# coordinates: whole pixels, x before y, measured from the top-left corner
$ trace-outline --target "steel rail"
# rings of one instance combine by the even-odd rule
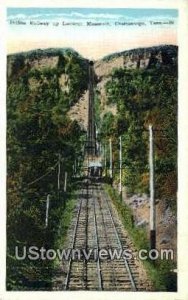
[[[114,227],[115,232],[119,245],[120,246],[122,251],[123,251],[123,247],[117,230],[112,214],[107,198],[106,192],[104,190],[104,198],[106,203],[109,210],[110,217],[113,225]],[[123,257],[125,265],[127,271],[131,282],[132,290],[132,291],[136,291],[137,290],[135,282],[128,263],[125,257]]]
[[[71,249],[74,249],[77,233],[78,226],[79,222],[80,213],[81,211],[83,200],[83,198],[81,198],[80,203],[77,214],[76,219],[76,223],[74,228],[73,239],[72,245]],[[66,276],[64,289],[67,290],[69,285],[70,275],[71,271],[72,259],[72,253],[69,261],[68,268],[67,276]]]
[[[87,184],[86,189],[87,189],[87,193],[86,208],[86,219],[85,234],[85,248],[87,254],[88,246],[88,221],[89,213],[88,215],[89,211],[88,203],[89,201],[89,184]],[[87,261],[88,260],[84,259],[85,267],[85,279],[84,277],[85,281],[86,289],[87,289],[88,278]]]
[[[95,232],[96,236],[97,250],[97,255],[98,253],[97,260],[97,268],[98,278],[99,290],[103,290],[102,276],[101,271],[101,266],[99,256],[99,249],[100,251],[99,244],[98,229],[96,215],[95,199],[93,196],[93,200],[94,216]]]
[[[104,215],[101,204],[98,200],[98,203],[100,208],[102,220],[102,223],[104,227],[106,240],[107,242],[108,247],[110,247],[109,238],[108,236],[106,227],[104,217]],[[115,274],[115,270],[112,262],[113,276],[113,277],[116,289],[117,291],[117,282]],[[99,190],[99,186],[98,185],[96,189],[102,199],[101,193],[101,190]]]

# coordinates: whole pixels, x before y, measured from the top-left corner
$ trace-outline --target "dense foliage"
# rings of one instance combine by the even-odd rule
[[[149,165],[148,167],[149,139],[148,126],[152,123],[154,131],[155,165],[155,173],[156,193],[157,197],[169,199],[173,205],[176,199],[177,183],[176,173],[177,169],[177,67],[172,65],[164,65],[158,68],[129,70],[123,69],[118,69],[114,70],[111,80],[106,83],[106,91],[109,104],[116,104],[118,112],[116,116],[111,113],[107,113],[103,118],[100,131],[103,142],[108,145],[109,138],[112,138],[114,153],[114,173],[118,176],[117,170],[119,163],[119,142],[118,137],[122,135],[123,153],[123,184],[127,187],[129,192],[148,192],[149,180]]]
[[[15,259],[15,246],[19,247],[21,256],[23,246],[49,247],[53,247],[55,234],[58,230],[60,219],[64,210],[65,199],[71,197],[70,179],[68,182],[69,195],[63,192],[65,173],[68,172],[68,180],[72,176],[74,160],[81,155],[82,139],[83,133],[76,121],[72,121],[68,118],[66,113],[72,104],[76,102],[87,86],[87,68],[83,60],[76,54],[69,51],[59,55],[59,61],[56,67],[40,68],[28,66],[24,61],[25,57],[21,55],[8,59],[8,66],[12,68],[12,73],[8,76],[7,95],[7,159],[8,163],[7,208],[7,286],[8,290],[37,289],[48,288],[50,284],[50,279],[52,267],[52,262],[41,261],[19,260]],[[46,197],[50,193],[50,204],[49,227],[45,228]],[[58,164],[61,159],[60,181],[61,191],[57,192]],[[62,73],[67,81],[63,85],[60,81]],[[39,58],[34,55],[35,60]],[[27,54],[27,59],[31,58]]]
[[[71,188],[73,184],[70,180],[73,172],[73,164],[82,154],[84,135],[77,122],[68,119],[67,112],[87,88],[88,78],[87,62],[71,49],[57,50],[49,49],[45,51],[39,50],[8,57],[7,106],[7,229],[7,286],[8,290],[51,289],[51,280],[53,269],[53,262],[47,261],[16,260],[15,255],[15,247],[31,246],[53,248],[60,239],[60,235],[65,233],[69,221],[61,222],[70,218],[74,204],[68,201],[72,196]],[[168,200],[173,205],[175,204],[177,185],[176,173],[177,165],[177,67],[173,65],[163,65],[158,67],[143,70],[139,69],[135,70],[117,69],[113,72],[111,78],[106,85],[107,104],[117,104],[117,114],[107,113],[100,119],[100,93],[95,92],[95,108],[97,128],[101,142],[108,149],[109,138],[112,138],[113,152],[113,162],[115,181],[118,182],[119,153],[119,136],[122,135],[123,153],[123,184],[130,193],[141,192],[148,192],[149,181],[148,150],[148,125],[152,123],[154,130],[155,152],[155,180],[157,197]],[[45,228],[46,197],[50,193],[50,212],[48,229]],[[52,66],[38,63],[42,59],[47,60],[55,56],[59,58],[57,64],[52,62]],[[66,171],[68,175],[68,194],[63,191]],[[58,189],[58,174],[60,174],[60,193]],[[68,210],[65,210],[65,202],[66,198]],[[62,165],[59,171],[58,162]]]

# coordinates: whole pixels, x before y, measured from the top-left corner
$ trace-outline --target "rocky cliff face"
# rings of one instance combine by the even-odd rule
[[[9,84],[17,82],[22,85],[22,88],[30,92],[33,99],[37,99],[37,95],[43,95],[40,97],[45,99],[48,93],[54,94],[54,100],[58,94],[59,99],[67,110],[73,106],[86,91],[88,83],[88,61],[82,57],[75,51],[69,48],[49,49],[41,50],[39,49],[32,51],[8,55],[7,60],[7,79]]]
[[[110,75],[114,68],[115,68],[138,69],[136,68],[145,69],[154,67],[158,67],[162,65],[175,64],[177,63],[177,46],[168,45],[164,45],[166,46],[161,46],[135,49],[117,53],[107,56],[101,60],[96,61],[94,65],[96,74],[99,80],[101,77]]]
[[[96,76],[96,89],[98,90],[101,104],[102,114],[109,112],[116,114],[117,110],[115,105],[108,106],[107,103],[105,85],[111,78],[113,70],[120,68],[130,69],[140,69],[157,68],[163,65],[172,65],[177,64],[177,46],[166,45],[164,46],[135,49],[112,54],[94,62],[94,69]],[[30,71],[35,70],[41,72],[46,69],[52,70],[55,69],[59,70],[59,84],[62,92],[69,93],[71,84],[70,79],[70,74],[67,74],[61,67],[66,62],[67,66],[70,63],[71,57],[79,57],[87,67],[88,60],[83,58],[75,51],[66,47],[65,49],[57,49],[37,50],[8,56],[7,62],[7,74],[8,78],[19,76]],[[72,106],[69,115],[72,119],[76,119],[81,126],[86,130],[87,126],[87,94],[86,89],[78,99],[76,103]],[[30,90],[36,91],[40,86],[42,82],[35,77],[30,77],[29,82],[29,86]]]
[[[7,60],[7,73],[8,77],[14,76],[15,75],[19,72],[23,71],[27,71],[35,69],[40,71],[44,69],[50,69],[59,68],[62,64],[62,60],[65,60],[66,58],[70,58],[70,56],[79,58],[82,60],[84,60],[77,52],[70,48],[61,48],[53,49],[49,48],[44,50],[38,49],[32,51],[24,52],[8,55]]]
[[[26,58],[25,55],[19,54],[20,55],[15,54],[17,55],[12,55],[8,56],[7,73],[8,77],[10,77],[22,71],[28,71],[32,69],[34,69],[41,70],[45,68],[49,68],[52,69],[57,67],[58,65],[59,60],[59,56],[55,56],[55,55],[50,57],[46,55],[42,56],[34,57],[28,55]]]
[[[173,65],[177,64],[177,54],[178,56],[177,46],[167,45],[161,46],[135,49],[109,55],[100,60],[96,61],[94,64],[94,68],[97,79],[97,88],[100,94],[102,108],[103,110],[103,114],[110,111],[115,115],[117,110],[115,105],[110,105],[112,106],[107,105],[107,100],[105,90],[105,85],[111,78],[114,69],[123,68],[128,70],[135,69],[143,69],[158,68],[163,65]]]

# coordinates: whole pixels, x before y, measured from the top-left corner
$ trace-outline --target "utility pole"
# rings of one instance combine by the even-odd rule
[[[119,137],[120,143],[119,158],[119,165],[120,177],[119,186],[119,190],[121,201],[122,199],[122,140],[121,136]]]
[[[58,198],[60,201],[60,181],[61,167],[61,154],[59,154],[58,161]]]
[[[64,186],[64,192],[68,191],[67,190],[67,175],[68,175],[66,171],[65,173]]]
[[[77,171],[77,160],[75,158],[74,167],[74,175],[76,175]]]
[[[110,154],[110,175],[111,181],[113,177],[113,173],[112,158],[112,141],[110,138],[109,142]]]
[[[105,174],[105,178],[107,175],[107,165],[106,152],[106,143],[104,146],[104,160]]]
[[[67,177],[68,175],[66,171],[65,173],[64,177],[65,175],[64,180],[64,190],[63,188],[64,194],[63,206],[65,209],[67,197],[66,193],[67,191]]]
[[[154,152],[153,133],[153,129],[152,125],[149,125],[149,157],[150,175],[150,247],[151,249],[155,249],[156,247],[156,221],[155,202],[154,183]]]
[[[60,189],[60,180],[61,166],[61,156],[59,153],[58,162],[58,192]]]
[[[48,227],[48,223],[49,209],[50,200],[50,196],[48,193],[46,203],[46,212],[45,225],[46,229]]]

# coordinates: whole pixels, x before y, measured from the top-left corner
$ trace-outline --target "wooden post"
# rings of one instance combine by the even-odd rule
[[[61,156],[59,153],[58,164],[58,191],[60,191],[60,180],[61,166]]]
[[[121,201],[122,199],[122,140],[121,136],[119,137],[120,143],[119,158],[119,167],[120,177],[119,186],[119,190]]]
[[[106,143],[104,146],[104,160],[105,174],[105,179],[107,175],[107,164],[106,151]]]
[[[46,212],[45,225],[46,229],[48,227],[48,223],[49,209],[50,200],[50,196],[48,193],[46,203]]]
[[[113,175],[113,171],[112,167],[113,169],[112,164],[112,141],[110,138],[109,142],[110,152],[110,177],[112,181]]]
[[[154,154],[153,135],[153,130],[152,125],[149,125],[149,157],[150,175],[150,247],[151,249],[155,249],[156,247],[156,222],[155,217],[156,219],[155,212],[155,204],[154,177]]]
[[[60,182],[61,168],[61,156],[59,153],[58,164],[58,199],[60,202]]]

